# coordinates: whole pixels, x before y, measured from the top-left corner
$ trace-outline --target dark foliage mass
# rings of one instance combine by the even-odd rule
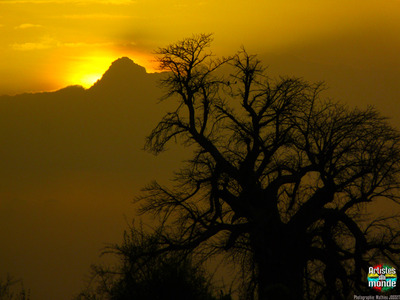
[[[321,95],[324,89],[323,84],[311,84],[299,78],[281,78],[274,80],[268,78],[260,61],[243,50],[229,58],[216,58],[209,49],[213,36],[202,34],[177,42],[157,51],[160,68],[169,72],[162,85],[166,92],[165,101],[174,101],[176,109],[167,113],[147,138],[146,148],[155,153],[162,152],[170,141],[177,141],[193,150],[193,156],[177,174],[174,187],[166,187],[156,183],[149,186],[142,198],[142,211],[156,214],[161,220],[160,240],[162,245],[156,252],[184,251],[206,255],[221,253],[231,257],[242,266],[248,296],[260,299],[331,299],[343,299],[354,293],[371,292],[366,283],[366,273],[373,262],[387,262],[399,269],[398,255],[400,251],[398,217],[379,218],[373,215],[367,216],[368,209],[376,207],[384,200],[398,204],[400,160],[400,135],[374,108],[352,109],[340,103],[324,99]],[[230,69],[230,77],[219,76],[225,69]]]
[[[10,275],[7,275],[6,278],[1,278],[0,281],[0,300],[29,300],[30,298],[30,292],[24,288],[22,281],[20,280],[13,279]]]
[[[231,300],[230,296],[224,294],[221,290],[217,292],[215,287],[211,283],[212,278],[199,264],[192,261],[191,257],[180,253],[165,253],[158,255],[150,256],[142,254],[155,253],[159,250],[159,234],[147,234],[141,229],[132,228],[124,233],[124,239],[121,244],[108,247],[106,253],[116,255],[119,262],[113,268],[97,266],[93,266],[93,276],[86,290],[80,293],[75,299],[80,300],[97,300],[101,299],[114,300],[172,300],[181,299],[204,300]]]

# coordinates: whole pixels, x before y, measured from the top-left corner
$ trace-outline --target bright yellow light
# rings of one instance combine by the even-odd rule
[[[108,69],[114,61],[121,57],[126,56],[130,58],[136,63],[146,68],[148,72],[154,72],[155,70],[154,66],[149,63],[150,57],[148,55],[133,53],[104,52],[102,53],[88,54],[81,56],[77,55],[72,57],[68,57],[59,67],[60,77],[63,87],[70,85],[80,85],[86,88],[90,88],[97,80],[101,79],[102,76]]]
[[[114,61],[122,57],[126,56],[133,60],[136,64],[140,65],[146,68],[147,72],[152,72],[157,71],[151,61],[154,57],[146,53],[140,53],[129,51],[120,51],[117,49],[94,51],[77,51],[83,49],[79,48],[80,49],[67,49],[71,51],[66,54],[65,48],[57,52],[49,58],[48,64],[50,68],[42,71],[40,76],[47,79],[54,86],[53,90],[62,88],[73,85],[80,85],[87,89],[91,87],[97,80],[101,79],[102,76],[108,69]]]
[[[102,77],[102,73],[92,73],[94,74],[89,74],[83,75],[79,78],[76,80],[80,82],[75,83],[78,84],[84,87],[84,88],[88,88],[90,87],[98,80]]]
[[[80,85],[86,88],[91,87],[95,82],[101,78],[101,77],[111,64],[117,57],[114,57],[106,55],[102,56],[89,56],[81,57],[72,61],[66,73],[66,80],[68,85]]]

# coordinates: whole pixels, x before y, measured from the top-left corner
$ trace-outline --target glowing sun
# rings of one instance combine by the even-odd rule
[[[102,56],[91,56],[81,57],[73,61],[69,67],[66,76],[66,80],[68,85],[80,85],[86,88],[91,87],[96,81],[100,79],[107,70],[111,64],[117,57],[107,55]]]

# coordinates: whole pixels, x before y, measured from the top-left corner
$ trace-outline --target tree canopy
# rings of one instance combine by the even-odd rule
[[[25,289],[22,280],[18,280],[14,279],[9,275],[7,275],[6,278],[0,278],[0,300],[29,300],[30,298],[30,291]]]
[[[98,265],[92,266],[93,274],[85,289],[73,299],[80,300],[171,300],[181,299],[204,300],[232,300],[230,294],[226,294],[212,282],[212,275],[205,270],[200,264],[193,261],[189,255],[182,255],[176,252],[165,252],[159,255],[142,255],[157,252],[160,246],[158,242],[159,233],[145,233],[142,227],[138,228],[132,227],[124,232],[124,238],[122,243],[107,247],[104,253],[112,254],[118,258],[118,262],[113,267],[107,267]]]
[[[398,204],[400,160],[400,134],[373,108],[350,108],[341,103],[323,98],[324,85],[290,77],[271,79],[257,57],[249,54],[243,49],[231,57],[217,59],[209,49],[213,35],[199,34],[159,49],[156,53],[160,69],[168,72],[161,83],[166,92],[164,100],[173,102],[176,108],[168,112],[149,135],[146,144],[147,149],[156,153],[162,152],[170,142],[176,141],[193,150],[193,156],[176,175],[173,187],[166,187],[155,182],[146,188],[141,200],[143,213],[150,212],[160,217],[159,246],[156,252],[185,251],[209,256],[218,253],[232,257],[243,267],[249,293],[261,300],[281,296],[287,299],[344,299],[354,292],[369,292],[366,282],[368,267],[374,262],[386,261],[399,269],[398,255],[400,251],[398,218],[394,217],[379,218],[367,215],[367,209],[385,199]],[[228,69],[231,73],[228,77],[222,74]]]

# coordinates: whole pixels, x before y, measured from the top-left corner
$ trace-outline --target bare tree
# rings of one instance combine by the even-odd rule
[[[370,219],[366,218],[366,209],[383,198],[398,203],[400,155],[400,136],[375,109],[351,109],[342,104],[323,99],[320,94],[324,89],[323,84],[312,84],[297,78],[283,78],[272,80],[266,76],[265,70],[256,56],[250,55],[244,50],[229,58],[216,59],[209,49],[212,35],[200,34],[157,50],[160,68],[168,73],[162,84],[166,91],[165,99],[176,104],[176,109],[167,113],[148,137],[146,147],[155,153],[161,152],[171,140],[180,142],[194,151],[193,156],[176,176],[174,186],[169,188],[156,183],[149,186],[142,198],[142,212],[151,212],[160,217],[162,228],[161,248],[157,252],[179,250],[196,251],[205,255],[225,253],[242,262],[259,299],[289,299],[346,298],[353,291],[361,292],[367,288],[365,281],[367,269],[374,259],[382,259],[399,267],[399,228],[395,218]],[[230,78],[224,78],[218,75],[223,66],[232,68]]]
[[[157,232],[151,233],[145,233],[142,227],[136,228],[132,225],[124,234],[124,238],[121,244],[112,245],[106,248],[103,254],[111,254],[118,258],[118,263],[110,267],[96,265],[92,267],[92,276],[85,289],[73,299],[80,300],[125,300],[129,299],[148,300],[190,299],[195,300],[232,300],[231,295],[223,292],[220,285],[217,293],[217,286],[212,282],[213,278],[200,264],[193,261],[190,256],[182,255],[177,252],[165,252],[159,255],[142,255],[150,253],[156,253],[160,246],[159,239],[161,235]]]
[[[30,298],[30,294],[29,290],[26,290],[23,285],[22,280],[17,280],[13,279],[9,274],[5,279],[0,279],[0,300],[29,300]]]

